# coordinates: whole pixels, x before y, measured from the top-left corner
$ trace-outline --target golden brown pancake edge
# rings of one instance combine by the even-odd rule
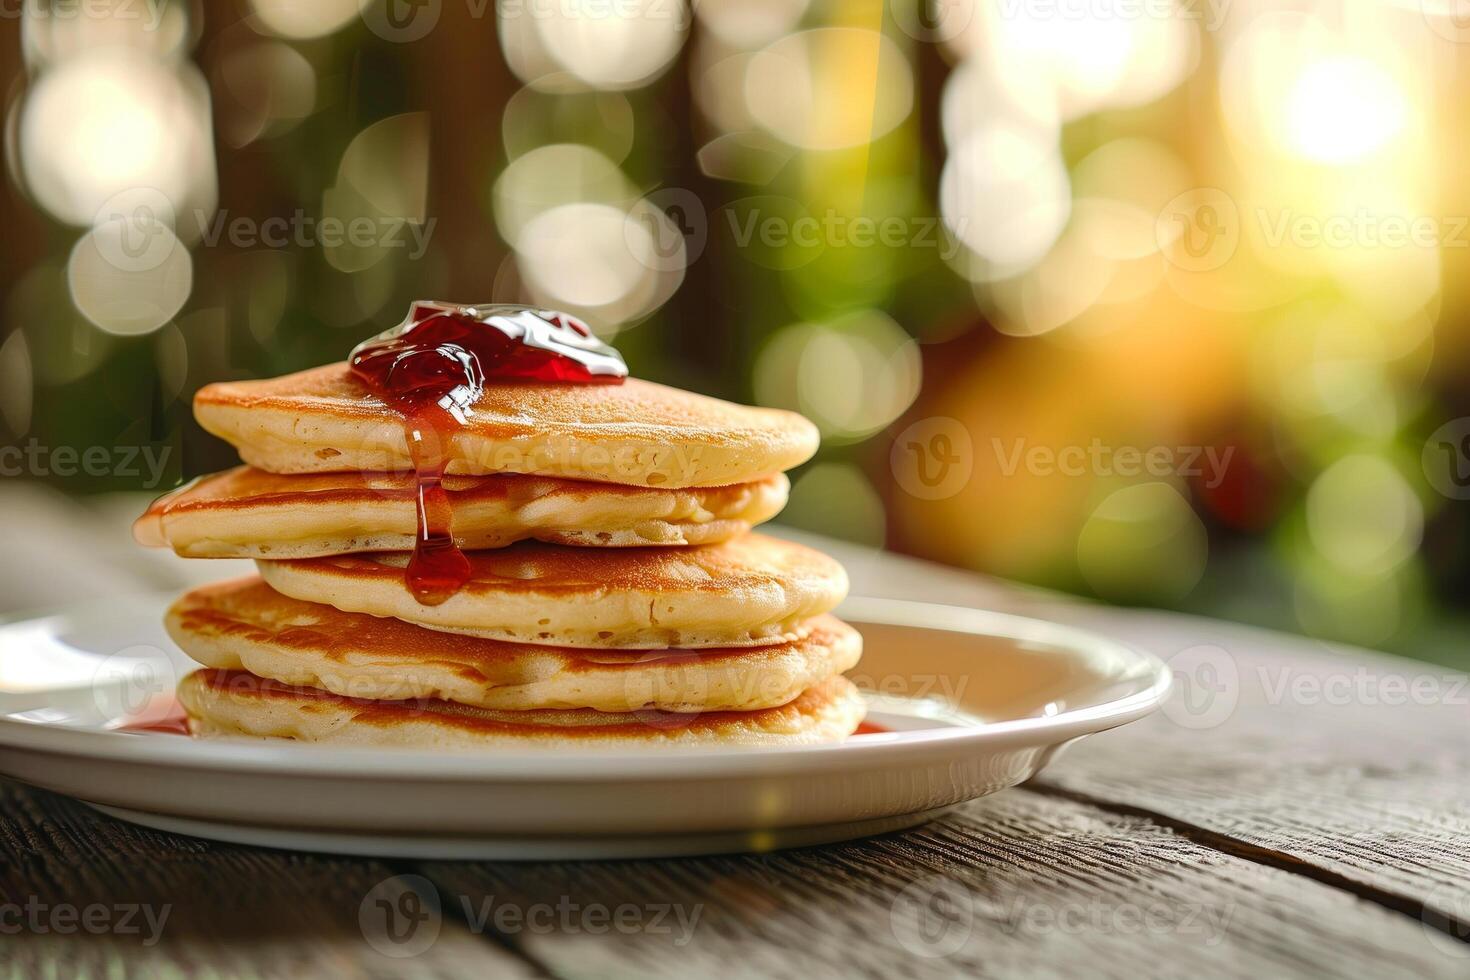
[[[196,588],[171,605],[164,621],[171,637],[189,656],[207,667],[244,670],[284,684],[369,700],[398,700],[427,697],[490,708],[515,710],[586,707],[604,711],[655,709],[671,711],[752,710],[778,706],[797,697],[801,691],[855,665],[861,653],[861,636],[830,614],[815,618],[802,639],[769,646],[711,650],[607,651],[549,647],[483,639],[431,631],[398,620],[345,612],[281,595],[255,576]]]
[[[815,426],[796,412],[739,405],[633,378],[620,385],[488,384],[465,425],[449,434],[447,472],[461,474],[522,473],[650,487],[721,486],[748,482],[801,465],[815,453],[819,437]],[[338,363],[274,379],[215,383],[199,390],[194,399],[195,416],[205,429],[235,445],[246,463],[268,471],[283,473],[402,471],[411,465],[400,416]]]
[[[145,546],[170,547],[184,557],[309,558],[356,552],[412,550],[416,531],[415,492],[411,474],[347,473],[284,475],[240,467],[200,478],[155,500],[134,525],[134,537]],[[444,481],[455,512],[455,541],[465,550],[503,547],[525,538],[583,547],[683,546],[723,541],[775,516],[784,505],[790,484],[783,473],[736,486],[680,489],[649,489],[517,474],[451,476]]]
[[[857,729],[866,708],[860,692],[847,678],[835,676],[812,687],[784,706],[757,711],[725,711],[683,715],[660,712],[607,713],[587,710],[505,712],[430,700],[393,702],[360,700],[284,685],[244,672],[206,669],[185,676],[177,691],[196,735],[291,738],[305,741],[376,746],[446,749],[525,748],[577,748],[652,746],[716,746],[837,742]]]
[[[296,561],[256,561],[262,575],[273,588],[297,599],[328,604],[344,611],[397,618],[432,629],[545,645],[644,649],[760,645],[798,637],[803,623],[834,608],[847,593],[847,574],[835,560],[806,546],[752,532],[720,544],[677,549],[654,548],[589,550],[525,542],[504,549],[469,553],[471,577],[464,587],[440,605],[420,605],[403,581],[406,556],[389,554],[340,556]]]

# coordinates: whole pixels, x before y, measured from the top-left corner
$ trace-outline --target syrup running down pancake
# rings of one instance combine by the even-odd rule
[[[282,596],[255,577],[197,588],[172,605],[165,620],[170,635],[190,657],[209,668],[240,669],[289,685],[371,700],[434,698],[494,709],[590,708],[611,712],[656,709],[678,712],[763,709],[788,703],[809,687],[856,665],[862,642],[856,631],[830,616],[816,617],[801,640],[759,647],[703,650],[613,651],[581,650],[505,642],[436,632],[396,620],[351,613]]]
[[[356,346],[348,360],[353,375],[402,416],[402,430],[415,475],[416,539],[406,570],[406,581],[420,603],[438,605],[460,588],[469,576],[469,565],[454,536],[452,503],[444,486],[451,440],[473,415],[488,380],[553,381],[563,384],[622,384],[628,371],[618,351],[600,341],[586,324],[569,314],[509,306],[467,307],[435,302],[418,302],[402,323]]]
[[[461,590],[440,605],[421,605],[405,583],[403,555],[378,554],[285,561],[258,560],[261,574],[274,589],[298,599],[332,605],[341,610],[395,618],[437,630],[536,644],[599,648],[724,647],[778,643],[801,636],[806,621],[835,607],[847,593],[847,576],[837,561],[802,545],[753,533],[720,544],[687,548],[577,549],[526,541],[502,550],[469,553],[471,575]]]
[[[169,609],[165,627],[183,650],[205,666],[177,686],[179,713],[191,734],[436,749],[574,748],[584,750],[805,744],[841,740],[859,727],[865,701],[844,674],[861,656],[862,637],[829,613],[847,593],[847,577],[838,562],[802,546],[749,531],[778,512],[790,491],[784,471],[807,461],[817,449],[817,428],[796,413],[743,406],[631,378],[622,357],[579,318],[549,309],[415,302],[401,323],[353,348],[346,361],[271,380],[209,384],[194,397],[197,420],[237,447],[247,466],[204,478],[159,499],[134,525],[137,540],[191,557],[254,557],[261,576],[194,589]]]
[[[626,408],[651,389],[626,386],[628,370],[620,355],[578,318],[555,311],[500,305],[468,306],[428,301],[413,303],[403,322],[352,350],[347,377],[396,419],[398,433],[388,435],[389,450],[401,449],[415,476],[416,540],[403,577],[419,604],[436,606],[453,596],[470,577],[469,563],[453,536],[453,507],[442,482],[449,473],[521,472],[651,486],[685,487],[711,484],[695,475],[699,455],[708,452],[707,426],[691,426],[690,412],[682,408],[667,432],[657,432],[653,403],[643,405],[636,418],[614,419],[616,442],[613,448],[589,438],[597,421],[585,392],[623,392],[621,400],[602,400],[603,407]],[[529,432],[506,428],[506,409],[516,411],[521,427],[528,408],[569,397],[581,406],[564,443],[546,411],[532,412]],[[314,450],[313,456],[357,469],[396,471],[399,460],[382,460],[378,465],[331,445]],[[289,411],[292,440],[312,431],[306,406]],[[273,461],[252,458],[248,441],[234,438],[245,460],[267,470],[294,470]],[[755,418],[758,411],[705,400],[704,409]],[[196,416],[209,429],[207,389],[196,396]],[[648,468],[675,461],[683,471],[673,477]],[[768,469],[718,483],[744,482],[773,472]],[[687,402],[695,396],[664,391]],[[479,458],[485,449],[493,450],[493,460]],[[793,415],[787,421],[811,424]]]

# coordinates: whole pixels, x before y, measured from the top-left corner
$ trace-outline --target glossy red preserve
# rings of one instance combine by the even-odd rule
[[[467,422],[487,382],[516,383],[622,384],[628,369],[617,351],[596,338],[585,323],[564,313],[503,305],[468,307],[436,302],[416,302],[402,324],[356,347],[350,357],[350,369],[371,390],[403,415],[405,434],[417,481],[417,538],[406,581],[421,604],[441,604],[462,586],[469,576],[469,563],[454,542],[450,501],[441,484],[453,431]]]

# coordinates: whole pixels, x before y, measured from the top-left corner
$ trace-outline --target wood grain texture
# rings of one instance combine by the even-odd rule
[[[108,819],[74,801],[0,780],[0,977],[98,977],[208,974],[245,977],[390,976],[403,961],[378,951],[368,941],[358,915],[367,895],[397,872],[381,863],[230,846],[157,832]],[[511,978],[536,975],[521,959],[450,921],[444,922],[433,946],[413,960],[416,973],[461,977],[471,969]],[[91,919],[98,932],[87,931],[81,918],[89,905],[106,907]],[[397,881],[375,892],[393,899]],[[118,906],[147,906],[131,914]]]
[[[51,794],[0,783],[0,900],[74,904],[140,902],[172,906],[160,943],[146,947],[141,936],[69,936],[23,933],[0,942],[0,974],[23,976],[210,972],[217,975],[464,975],[471,971],[499,976],[720,975],[809,978],[831,976],[1118,976],[1310,976],[1330,974],[1462,976],[1469,961],[1453,941],[1401,915],[1304,877],[1220,853],[1150,822],[1021,789],[975,802],[922,829],[844,845],[771,854],[668,861],[509,864],[439,862],[414,865],[299,855],[211,844],[130,827]],[[400,883],[416,873],[431,881],[443,912],[435,941],[405,960],[384,956],[365,942],[358,915],[364,896],[384,879]]]
[[[1040,783],[1198,827],[1345,879],[1408,911],[1424,906],[1470,937],[1470,686],[1463,675],[1436,666],[1355,651],[1338,650],[1198,620],[1155,615],[1146,635],[1131,638],[1176,659],[1176,700],[1158,715],[1114,733],[1082,742],[1041,776]]]
[[[49,794],[0,782],[0,930],[6,902],[170,904],[161,942],[144,947],[142,935],[0,934],[0,977],[134,974],[560,976],[735,974],[747,976],[1163,976],[1470,975],[1470,928],[1470,694],[1454,674],[1435,668],[1195,619],[1091,608],[906,559],[816,541],[848,564],[856,594],[883,594],[1036,614],[1090,626],[1175,661],[1198,700],[1071,748],[1031,787],[980,800],[922,829],[853,844],[752,857],[567,864],[406,863],[351,860],[217,845],[131,827]],[[388,879],[387,899],[402,899],[417,874],[443,909],[436,941],[408,960],[386,957],[366,941],[359,914],[368,893]]]
[[[456,905],[475,910],[553,908],[571,901],[572,929],[508,931],[503,939],[545,970],[556,975],[813,977],[1085,976],[1462,976],[1470,960],[1457,958],[1456,943],[1414,921],[1307,878],[1222,854],[1141,819],[1018,790],[966,804],[958,812],[918,830],[838,846],[744,857],[578,864],[492,864],[432,863],[419,866]],[[628,907],[627,930],[590,931],[575,924],[578,909]],[[681,911],[690,931],[640,929],[665,905]]]
[[[1470,683],[1464,674],[1442,667],[1232,624],[1154,611],[1108,609],[1032,590],[1013,589],[976,575],[899,556],[821,541],[850,571],[853,592],[996,609],[1079,624],[1151,652],[1175,667],[1176,692],[1165,711],[1123,729],[1085,740],[1063,754],[1037,781],[1087,799],[1156,815],[1167,822],[1196,827],[1258,850],[1257,859],[1302,865],[1412,914],[1421,914],[1470,940]]]

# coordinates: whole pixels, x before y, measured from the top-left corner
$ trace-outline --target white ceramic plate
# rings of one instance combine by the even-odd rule
[[[892,600],[851,599],[839,612],[865,634],[865,659],[850,676],[871,696],[870,720],[890,730],[837,745],[716,751],[476,754],[318,746],[278,741],[194,740],[176,735],[114,731],[194,667],[162,631],[163,598],[91,606],[0,626],[0,773],[80,799],[107,813],[153,827],[213,839],[298,849],[401,857],[527,859],[658,856],[757,850],[835,841],[915,825],[963,801],[1018,784],[1035,774],[1069,741],[1140,718],[1159,705],[1170,686],[1168,671],[1153,657],[1077,629],[996,613]]]

